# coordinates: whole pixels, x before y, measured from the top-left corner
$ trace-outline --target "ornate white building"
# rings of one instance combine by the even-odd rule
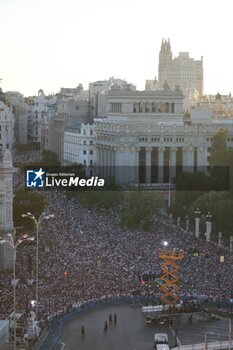
[[[100,173],[105,176],[114,177],[117,182],[122,184],[145,183],[149,184],[158,183],[167,183],[181,171],[206,170],[208,166],[208,160],[212,139],[220,127],[226,127],[228,131],[227,145],[233,148],[233,120],[214,120],[209,112],[203,113],[203,111],[193,110],[191,116],[183,115],[183,93],[178,89],[170,90],[166,83],[162,91],[127,91],[113,90],[109,92],[107,118],[96,119],[96,134],[97,164],[100,168]]]

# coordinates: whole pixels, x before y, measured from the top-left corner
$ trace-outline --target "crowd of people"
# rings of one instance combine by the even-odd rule
[[[38,307],[40,319],[45,319],[62,313],[69,307],[76,307],[88,301],[115,296],[141,294],[146,296],[160,293],[155,284],[141,284],[141,278],[144,274],[161,275],[161,260],[158,253],[163,241],[167,240],[169,248],[178,248],[184,250],[186,256],[180,263],[181,297],[188,296],[205,299],[210,297],[229,298],[233,289],[233,274],[232,255],[229,251],[229,247],[219,247],[213,242],[207,242],[203,239],[195,239],[193,233],[171,224],[166,217],[155,217],[152,229],[148,232],[141,229],[129,229],[122,226],[117,211],[112,210],[99,212],[87,208],[81,205],[77,199],[67,199],[65,191],[46,191],[48,202],[46,209],[46,214],[54,214],[54,217],[42,223],[39,235],[39,300]],[[17,250],[16,273],[18,281],[16,290],[17,310],[24,310],[29,308],[29,301],[35,298],[36,241],[29,243],[22,243]],[[6,271],[1,273],[0,282],[1,301],[0,308],[0,319],[6,318],[13,309],[12,272]],[[220,255],[224,255],[225,263],[220,263]],[[33,262],[30,268],[29,260]],[[17,186],[20,181],[16,180]]]

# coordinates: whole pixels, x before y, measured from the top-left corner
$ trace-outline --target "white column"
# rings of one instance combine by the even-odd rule
[[[134,162],[135,166],[134,171],[134,180],[137,185],[139,182],[139,157],[140,147],[135,147],[134,158]]]
[[[169,222],[172,223],[172,213],[170,213],[169,216]]]
[[[206,221],[206,240],[208,243],[211,239],[211,234],[212,222],[208,221]]]
[[[170,150],[170,171],[169,169],[170,173],[170,182],[176,175],[176,147],[171,147]]]
[[[230,236],[230,252],[233,252],[233,236]]]
[[[189,172],[193,172],[194,168],[194,148],[191,146],[189,146],[188,149],[188,170]]]
[[[124,151],[125,150],[124,147],[117,147],[116,158],[116,165],[117,169],[116,170],[117,175],[116,176],[117,182],[121,184],[126,184],[127,182],[127,166],[125,157],[126,155]]]
[[[111,146],[109,153],[109,173],[111,178],[114,178],[114,160],[113,153],[113,149]]]
[[[221,247],[222,245],[222,232],[218,232],[218,246]]]
[[[128,156],[128,182],[131,184],[137,184],[138,182],[138,148],[134,146],[133,146],[128,149],[127,148]]]
[[[106,166],[105,164],[106,170],[106,175],[108,179],[110,176],[110,153],[109,146],[106,146]]]
[[[181,218],[179,217],[177,217],[177,227],[180,227],[180,222]]]
[[[199,231],[200,219],[201,218],[197,217],[195,219],[195,238],[199,238]]]
[[[164,151],[163,146],[162,148],[158,148],[158,181],[159,183],[163,183],[164,181]]]
[[[151,182],[151,157],[152,147],[146,147],[146,180],[145,182],[150,184]]]
[[[197,148],[197,166],[200,170],[201,171],[206,171],[206,165],[207,161],[206,156],[206,147],[201,146]]]
[[[188,154],[187,147],[183,147],[183,151],[182,164],[182,171],[187,172],[188,170]]]

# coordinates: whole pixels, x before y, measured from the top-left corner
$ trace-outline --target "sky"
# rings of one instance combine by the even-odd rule
[[[80,83],[87,89],[89,82],[107,79],[112,76],[123,79],[136,85],[138,90],[144,90],[145,79],[152,79],[158,75],[158,59],[162,38],[170,38],[173,57],[178,56],[179,52],[185,51],[190,53],[190,57],[200,60],[203,55],[204,67],[204,94],[215,94],[219,92],[223,94],[233,93],[233,0],[198,0],[194,1],[182,0],[44,0],[0,0],[0,76],[3,80],[0,85],[4,91],[19,91],[26,96],[37,94],[39,89],[43,89],[46,94],[58,92],[61,87],[76,87]]]

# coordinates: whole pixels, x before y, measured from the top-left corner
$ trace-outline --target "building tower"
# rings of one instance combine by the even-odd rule
[[[203,92],[203,57],[201,57],[201,60],[196,60],[190,57],[188,52],[179,52],[178,56],[173,58],[171,49],[170,40],[162,40],[161,48],[159,53],[158,82],[158,86],[161,91],[166,81],[171,89],[174,90],[177,85],[183,93],[185,97],[184,102],[184,109],[190,109],[192,102],[197,100],[198,96],[202,96]]]
[[[11,151],[8,149],[3,153],[3,157],[0,161],[0,236],[7,239],[7,234],[12,233],[14,229],[13,220],[13,198],[12,185],[14,169],[12,163]],[[8,244],[2,244],[0,247],[0,270],[12,269],[13,263],[13,252],[11,248]]]
[[[159,64],[158,79],[161,84],[160,88],[162,88],[165,81],[169,81],[168,80],[169,75],[168,72],[171,66],[172,60],[172,53],[171,49],[170,40],[169,39],[164,41],[164,39],[163,38],[159,55]]]

